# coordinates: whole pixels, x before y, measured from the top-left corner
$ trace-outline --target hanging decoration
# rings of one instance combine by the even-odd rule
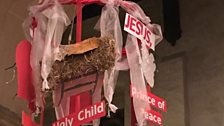
[[[31,103],[32,113],[39,116],[40,121],[35,123],[39,123],[41,126],[45,124],[45,118],[44,113],[48,106],[48,102],[47,97],[51,97],[52,106],[54,109],[57,121],[51,122],[53,126],[68,124],[72,126],[84,124],[92,121],[92,126],[99,126],[100,123],[99,118],[106,115],[110,116],[111,110],[114,114],[118,108],[112,102],[118,76],[120,70],[125,70],[130,69],[130,76],[133,89],[141,92],[142,96],[147,96],[147,83],[150,87],[154,87],[154,72],[156,68],[152,51],[155,51],[155,47],[162,39],[162,35],[160,26],[155,24],[151,24],[151,20],[136,3],[128,1],[118,0],[44,0],[31,7],[29,16],[23,24],[25,33],[29,42],[21,42],[18,46],[17,58],[19,87],[19,95]],[[82,4],[100,3],[104,5],[100,18],[95,27],[101,33],[101,37],[94,37],[81,41],[78,40],[81,39],[81,14]],[[65,45],[61,45],[62,36],[65,29],[69,24],[70,20],[63,9],[62,4],[77,4],[77,43]],[[133,104],[138,126],[143,126],[145,121],[145,109],[150,110],[150,105],[145,98],[139,98],[138,95],[132,95],[133,99]],[[122,57],[122,49],[123,43],[122,30],[119,18],[119,6],[127,12],[124,25],[124,30],[128,33],[125,45],[126,57]],[[90,99],[86,98],[85,102],[74,104],[80,109],[76,109],[75,113],[71,113],[73,108],[69,104],[73,102],[70,97],[78,95],[88,92]],[[91,116],[87,117],[80,116],[87,111],[91,112]],[[21,61],[21,54],[25,55],[24,64]],[[25,119],[32,120],[28,116],[23,113]],[[105,98],[106,102],[102,101],[102,91]],[[23,85],[21,80],[28,80]],[[22,67],[26,68],[26,72],[22,71]],[[26,88],[32,88],[32,92]],[[21,93],[22,88],[24,88],[24,92]],[[27,94],[32,94],[29,98]]]
[[[115,57],[114,50],[114,45],[115,43],[113,39],[108,38],[104,37],[105,38],[91,38],[77,44],[65,45],[61,45],[59,48],[60,52],[61,53],[57,55],[65,55],[61,57],[65,57],[60,61],[57,61],[53,64],[52,69],[48,77],[49,87],[52,89],[58,84],[61,82],[64,82],[79,78],[85,75],[90,75],[88,74],[99,72],[103,72],[114,66],[114,61]],[[66,55],[67,57],[64,56]]]

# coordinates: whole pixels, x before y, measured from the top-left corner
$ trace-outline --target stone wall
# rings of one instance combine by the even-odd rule
[[[223,117],[224,115],[223,106],[224,108],[224,92],[223,94],[224,87],[223,82],[224,84],[224,49],[223,51],[224,43],[223,44],[224,39],[223,35],[224,33],[223,24],[224,20],[223,9],[224,1],[218,0],[211,1],[207,0],[202,1],[200,0],[181,0],[180,4],[181,12],[181,19],[183,32],[182,37],[178,42],[176,46],[172,47],[164,41],[157,48],[157,57],[162,58],[166,56],[175,54],[180,52],[184,52],[185,57],[184,64],[185,68],[184,73],[184,78],[186,78],[184,81],[186,85],[188,106],[187,113],[187,126],[218,126],[224,125]]]

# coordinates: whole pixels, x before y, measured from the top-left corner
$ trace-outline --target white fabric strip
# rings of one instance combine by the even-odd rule
[[[104,81],[104,94],[109,104],[110,110],[117,108],[111,104],[113,97],[117,76],[118,75],[115,69],[120,70],[124,70],[130,68],[131,81],[134,87],[142,92],[142,94],[147,96],[146,84],[149,83],[152,88],[154,84],[154,76],[155,66],[153,54],[149,54],[145,41],[142,41],[141,49],[138,48],[137,38],[129,34],[127,39],[126,46],[126,51],[128,59],[128,64],[125,64],[125,62],[120,62],[121,56],[122,35],[121,33],[117,7],[120,6],[130,14],[141,21],[151,30],[154,35],[152,41],[154,44],[152,45],[158,44],[162,37],[161,29],[159,25],[155,25],[150,23],[151,22],[150,18],[146,16],[143,10],[136,3],[127,1],[117,0],[101,0],[106,4],[102,11],[100,23],[101,36],[112,34],[119,46],[116,46],[116,53],[118,53],[116,60],[115,67],[105,72]],[[134,96],[133,97],[133,102],[137,120],[139,126],[142,126],[145,119],[144,118],[145,109],[147,108],[150,109],[148,103]],[[120,67],[124,67],[123,69]],[[146,78],[147,83],[145,81]]]
[[[51,68],[52,63],[53,63],[56,58],[55,55],[58,51],[57,47],[61,40],[65,25],[68,25],[69,21],[69,20],[63,9],[59,3],[55,0],[45,0],[41,5],[37,5],[30,7],[30,15],[24,23],[23,26],[29,40],[32,36],[33,37],[31,42],[32,44],[32,48],[30,58],[30,63],[32,68],[33,82],[35,88],[36,98],[36,105],[40,107],[43,107],[42,98],[42,90],[45,89],[49,88],[48,86],[47,77]],[[33,33],[29,33],[31,24],[33,22],[27,20],[31,20],[34,16],[37,21],[37,27],[34,32],[34,35],[31,34]],[[43,85],[41,85],[41,75],[44,80]],[[50,5],[49,6],[49,2],[54,3]],[[41,66],[41,62],[42,64],[42,69]]]
[[[47,29],[46,33],[45,40],[44,52],[42,62],[41,75],[43,79],[43,81],[42,90],[49,89],[47,78],[51,70],[52,65],[57,58],[56,56],[57,56],[59,49],[59,45],[61,41],[64,30],[64,27],[69,24],[70,21],[69,20],[66,14],[60,4],[55,0],[55,2],[54,6],[47,9],[43,11],[43,14],[48,18]]]
[[[130,68],[130,75],[132,87],[136,88],[136,90],[140,91],[142,95],[147,96],[147,90],[142,69],[142,61],[140,51],[138,45],[137,38],[129,34],[128,34],[125,48],[126,50],[128,61]],[[143,126],[144,118],[145,109],[150,109],[148,102],[144,100],[136,96],[138,95],[133,95],[133,104],[136,116],[137,122],[138,122],[138,126]]]
[[[112,36],[115,40],[115,54],[116,52],[115,64],[120,60],[121,56],[122,46],[123,42],[122,35],[119,18],[119,14],[118,7],[114,6],[113,1],[114,0],[109,0],[103,8],[102,11],[100,21],[100,27],[101,35],[102,37],[107,36]],[[108,101],[109,107],[112,112],[116,112],[117,108],[116,106],[111,104],[113,98],[115,86],[116,86],[119,71],[114,68],[116,68],[115,66],[109,70],[106,70],[104,74],[104,94],[107,101]]]

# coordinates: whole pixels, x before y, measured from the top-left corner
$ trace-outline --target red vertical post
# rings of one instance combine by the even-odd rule
[[[82,34],[82,3],[81,2],[77,2],[76,9],[77,21],[76,25],[77,23],[76,28],[76,42],[81,42]]]
[[[79,1],[77,1],[76,8],[76,14],[77,18],[76,25],[76,43],[81,42],[82,34],[82,3]],[[75,95],[77,96],[73,96],[71,97],[70,108],[70,113],[78,112],[81,108],[79,107],[81,107],[80,100],[80,95]]]
[[[81,42],[82,34],[82,3],[78,1],[78,2],[76,6],[76,13],[77,17],[76,26],[76,43]],[[76,103],[75,107],[75,111],[79,111],[81,106],[80,101],[80,95],[76,95],[78,96],[75,96],[75,101],[76,101],[75,105]]]

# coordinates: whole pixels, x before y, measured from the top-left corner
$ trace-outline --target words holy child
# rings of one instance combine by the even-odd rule
[[[103,101],[98,103],[97,103],[82,110],[81,110],[78,112],[70,115],[55,122],[52,126],[79,126],[79,125],[87,123],[95,119],[102,117],[106,115],[105,106],[105,102]]]

